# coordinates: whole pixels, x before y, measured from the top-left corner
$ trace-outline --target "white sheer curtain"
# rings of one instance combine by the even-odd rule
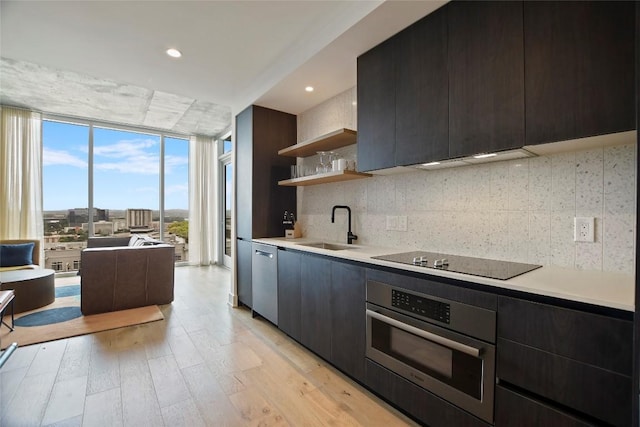
[[[216,225],[217,208],[216,197],[216,145],[212,138],[201,136],[192,136],[190,140],[189,155],[189,186],[190,190],[189,213],[189,261],[195,264],[206,265],[215,263],[217,256],[217,235],[218,231]]]
[[[42,171],[41,114],[12,107],[1,106],[0,154],[0,239],[43,239],[42,185]]]

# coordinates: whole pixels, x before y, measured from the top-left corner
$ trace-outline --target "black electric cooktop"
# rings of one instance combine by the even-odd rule
[[[538,268],[542,266],[538,265],[478,258],[435,253],[420,251],[408,252],[371,257],[376,259],[406,264],[419,266],[427,268],[444,270],[478,276],[501,280],[507,280]]]

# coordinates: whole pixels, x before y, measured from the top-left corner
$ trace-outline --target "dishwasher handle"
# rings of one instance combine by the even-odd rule
[[[269,258],[273,258],[273,254],[271,253],[259,250],[255,250],[255,255],[257,255],[264,256]]]

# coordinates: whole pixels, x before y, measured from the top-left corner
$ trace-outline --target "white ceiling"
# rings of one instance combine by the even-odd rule
[[[442,5],[443,1],[86,1],[4,1],[0,1],[0,102],[50,113],[174,131],[178,133],[216,135],[229,126],[233,115],[253,103],[295,114],[300,113],[355,85],[357,56]],[[164,52],[169,46],[182,50],[183,57],[177,60],[167,57]],[[303,92],[307,84],[316,87],[313,93]]]

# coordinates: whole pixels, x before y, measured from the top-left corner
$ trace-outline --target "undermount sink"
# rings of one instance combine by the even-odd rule
[[[313,243],[299,243],[300,246],[305,246],[318,248],[330,250],[337,250],[356,249],[351,245],[346,245],[324,242],[315,242]]]

